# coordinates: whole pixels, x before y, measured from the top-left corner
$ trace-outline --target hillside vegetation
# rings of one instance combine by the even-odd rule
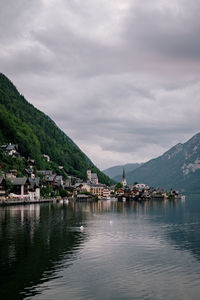
[[[26,100],[17,90],[10,80],[4,75],[0,73],[0,144],[10,143],[18,144],[20,154],[26,158],[30,157],[36,161],[36,169],[52,169],[59,172],[58,166],[63,165],[65,173],[85,179],[88,166],[92,167],[92,171],[97,173],[100,183],[111,184],[111,179],[97,169],[89,159],[67,135],[59,129],[53,121],[46,115],[37,109]],[[12,167],[9,162],[5,163],[3,154],[0,152],[1,160],[1,165],[8,167]],[[50,163],[46,162],[43,157],[43,153],[49,155],[51,159]]]

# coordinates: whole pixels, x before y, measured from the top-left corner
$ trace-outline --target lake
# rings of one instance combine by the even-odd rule
[[[124,203],[100,201],[95,203],[40,204],[21,206],[12,206],[0,209],[0,299],[54,299],[59,300],[68,299],[72,300],[89,299],[188,299],[200,299],[200,197],[187,197],[185,201],[153,201],[141,203],[134,202]]]

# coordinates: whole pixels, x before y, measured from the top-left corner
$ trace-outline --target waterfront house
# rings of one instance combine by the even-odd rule
[[[131,190],[128,186],[125,186],[124,191],[124,196],[125,198],[130,199],[131,198],[133,194]]]
[[[91,184],[90,187],[90,193],[99,197],[100,199],[103,195],[103,193],[105,186],[100,184]]]
[[[17,177],[15,178],[11,178],[11,182],[13,185],[13,193],[22,197],[27,196],[28,196],[29,192],[29,188],[30,184],[29,179],[26,177]]]
[[[86,201],[90,199],[91,199],[91,195],[82,194],[78,194],[76,197],[76,200],[79,201]]]
[[[110,197],[110,190],[108,188],[104,188],[103,191],[103,197],[108,198]]]
[[[119,195],[124,195],[124,189],[122,188],[118,188],[116,192],[118,196]]]
[[[6,181],[4,177],[5,176],[0,176],[0,198],[5,196],[6,195],[7,185]]]
[[[28,193],[30,197],[30,200],[39,200],[40,198],[40,178],[29,178],[29,184],[30,182],[29,191]]]

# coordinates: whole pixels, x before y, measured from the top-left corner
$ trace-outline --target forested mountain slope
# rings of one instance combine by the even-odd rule
[[[46,115],[37,109],[26,100],[17,90],[10,80],[0,72],[0,144],[10,143],[18,144],[20,154],[25,157],[35,159],[37,168],[42,169],[52,167],[55,169],[60,165],[64,166],[64,171],[69,174],[85,179],[88,166],[92,167],[92,171],[97,173],[101,183],[111,184],[110,178],[98,170],[89,159],[67,135],[59,129],[53,121]],[[44,154],[49,155],[52,161],[48,164],[42,156]]]

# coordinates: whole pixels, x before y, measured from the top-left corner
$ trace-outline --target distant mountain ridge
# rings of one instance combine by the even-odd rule
[[[52,119],[37,109],[32,105],[20,94],[12,83],[4,74],[0,73],[0,145],[5,144],[10,142],[18,145],[20,154],[26,158],[30,157],[30,158],[35,160],[37,169],[53,169],[57,174],[64,172],[81,178],[86,180],[86,171],[89,166],[91,167],[93,172],[97,173],[100,183],[111,184],[112,182],[109,177],[102,173],[68,136],[62,131],[58,127]],[[0,150],[0,161],[2,168],[9,168],[9,163],[7,158],[6,164],[2,162],[3,156]],[[43,156],[43,154],[50,156],[51,161],[47,163]],[[63,166],[63,171],[59,170],[59,166]]]
[[[130,172],[126,173],[126,177],[128,184],[132,184],[136,181],[148,184],[150,186],[159,186],[168,189],[172,187],[186,193],[200,193],[200,133],[198,133],[195,135],[184,144],[179,143],[160,156],[145,163],[138,168]]]
[[[114,166],[106,169],[102,171],[105,174],[114,180],[115,180],[115,177],[122,176],[123,167],[125,170],[125,172],[130,172],[134,170],[142,165],[142,163],[128,163],[130,164],[120,165]]]

